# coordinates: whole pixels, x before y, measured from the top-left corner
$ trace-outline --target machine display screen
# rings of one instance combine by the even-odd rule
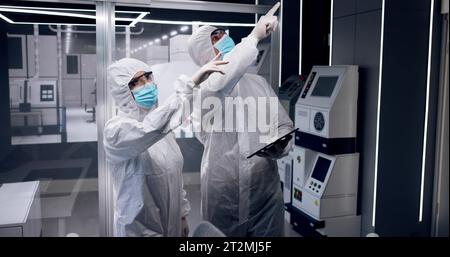
[[[330,97],[332,94],[336,84],[339,77],[337,76],[320,76],[317,81],[314,89],[311,95],[312,96],[326,97]]]
[[[312,178],[313,178],[321,182],[324,182],[326,175],[331,163],[331,160],[319,156],[312,173]]]

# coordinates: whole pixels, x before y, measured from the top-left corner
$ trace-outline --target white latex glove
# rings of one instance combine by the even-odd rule
[[[200,84],[204,81],[214,72],[218,72],[222,74],[226,74],[218,67],[221,65],[228,64],[228,61],[221,61],[219,60],[221,55],[219,52],[213,60],[204,65],[192,76],[192,80],[196,86]]]
[[[189,228],[186,217],[183,217],[181,221],[181,236],[184,237],[188,237],[189,233]]]
[[[265,15],[261,17],[250,34],[252,36],[258,40],[259,41],[265,38],[271,34],[272,32],[276,30],[278,23],[277,16],[274,16],[274,13],[278,10],[280,6],[280,2],[277,2]]]

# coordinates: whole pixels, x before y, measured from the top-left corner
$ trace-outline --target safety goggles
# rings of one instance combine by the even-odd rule
[[[143,77],[145,77],[147,81],[153,81],[153,75],[151,71],[147,72],[145,72],[145,73],[137,77],[132,79],[128,84],[130,91],[132,89],[139,84],[140,79]]]
[[[224,29],[219,28],[215,30],[210,34],[211,43],[213,44],[213,45],[221,39],[226,33]]]

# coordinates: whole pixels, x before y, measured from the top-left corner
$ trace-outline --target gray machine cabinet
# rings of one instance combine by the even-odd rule
[[[62,84],[62,85],[64,93],[63,97],[65,107],[80,107],[81,105],[80,79],[63,79]]]
[[[81,80],[82,90],[82,106],[85,106],[85,103],[88,107],[92,107],[95,106],[95,93],[94,95],[95,87],[95,80],[93,79],[83,79]]]
[[[57,71],[58,71],[57,60],[57,40],[56,36],[48,36],[38,35],[38,43],[39,47],[38,51],[39,55],[39,77],[49,78],[47,77],[55,78],[58,76]],[[35,44],[33,35],[27,35],[27,48],[28,52],[27,56],[28,58],[28,76],[31,77],[35,76],[36,72],[35,55]]]
[[[92,79],[96,77],[96,63],[97,65],[96,55],[94,54],[81,54],[81,78],[84,79]]]

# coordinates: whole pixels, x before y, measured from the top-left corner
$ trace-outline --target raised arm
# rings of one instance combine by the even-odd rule
[[[223,67],[224,74],[215,73],[210,76],[208,80],[205,81],[201,87],[201,91],[208,91],[215,92],[222,91],[224,95],[229,95],[229,94],[240,79],[246,72],[250,65],[255,62],[258,54],[257,45],[259,41],[265,38],[275,31],[278,25],[277,16],[273,16],[281,4],[278,2],[263,16],[260,19],[252,31],[247,37],[242,39],[241,43],[238,44],[223,58],[230,63]]]

